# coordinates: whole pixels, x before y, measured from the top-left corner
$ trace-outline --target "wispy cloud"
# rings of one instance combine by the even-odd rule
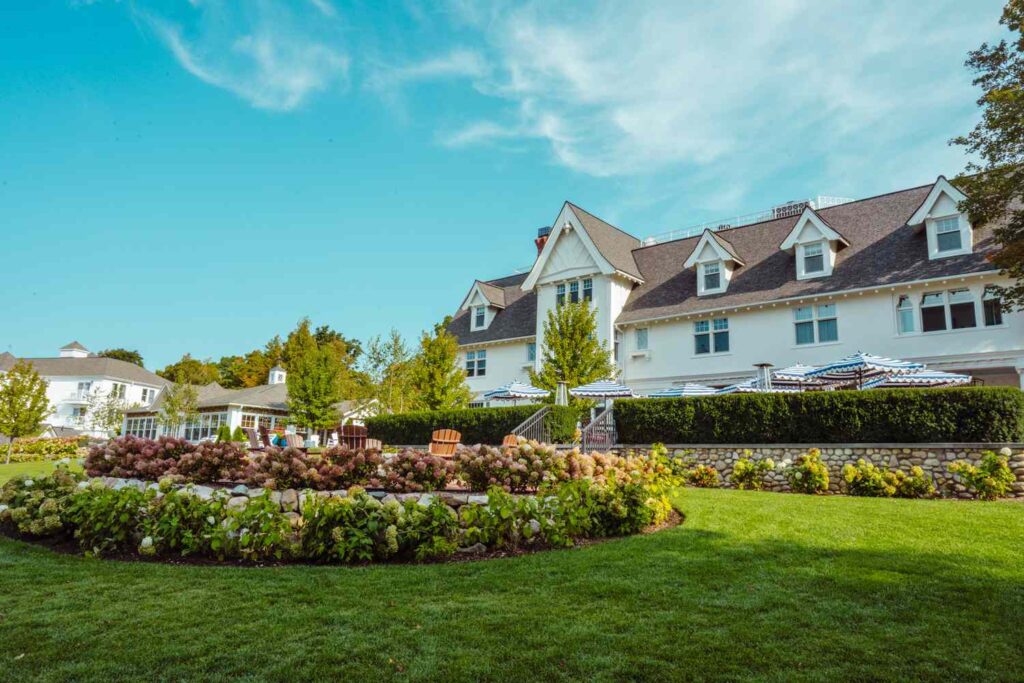
[[[267,2],[255,3],[245,11],[239,11],[219,0],[194,1],[191,13],[171,18],[137,5],[134,11],[167,47],[182,68],[206,83],[232,92],[258,108],[286,111],[298,108],[313,94],[348,82],[350,57],[320,34],[329,35],[323,28],[315,29],[285,5]],[[325,0],[315,0],[311,3],[322,17],[321,24],[336,16],[334,7]]]
[[[374,64],[370,69],[366,81],[367,86],[385,94],[408,84],[451,79],[480,79],[490,75],[491,71],[490,66],[479,52],[465,48],[454,48],[444,55],[431,57],[421,61],[396,64]]]

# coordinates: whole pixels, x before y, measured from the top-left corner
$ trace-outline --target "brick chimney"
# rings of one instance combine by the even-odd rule
[[[551,232],[551,226],[546,226],[538,229],[538,235],[535,241],[538,257],[545,245]]]

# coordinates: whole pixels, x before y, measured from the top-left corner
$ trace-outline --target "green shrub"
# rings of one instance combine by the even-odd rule
[[[754,393],[672,399],[625,399],[616,401],[614,414],[620,442],[638,444],[659,441],[667,443],[898,443],[943,442],[1010,442],[1024,440],[1024,392],[1012,387],[967,387],[963,388],[850,391],[820,391],[797,393]]]
[[[860,458],[855,465],[848,464],[844,466],[842,474],[848,494],[857,496],[880,497],[920,498],[933,495],[935,490],[934,483],[919,466],[912,467],[909,474],[901,470],[886,470]]]
[[[224,509],[224,517],[213,527],[210,540],[211,551],[219,559],[234,558],[252,561],[281,560],[293,557],[297,549],[288,515],[281,512],[280,506],[267,495],[250,498],[244,507]]]
[[[698,464],[686,472],[686,482],[693,486],[703,488],[714,488],[719,486],[720,480],[720,476],[716,468],[705,464]]]
[[[538,410],[539,406],[526,406],[434,411],[419,411],[371,417],[366,422],[370,438],[376,438],[387,444],[400,445],[422,445],[430,443],[433,430],[447,428],[461,432],[463,444],[500,444],[505,436]]]
[[[829,484],[829,475],[827,467],[822,461],[820,450],[812,447],[808,452],[797,457],[785,470],[785,475],[792,491],[801,493],[814,494],[827,491]]]
[[[536,489],[546,481],[555,481],[564,477],[566,470],[566,457],[551,446],[532,441],[521,440],[516,447],[496,447],[481,445],[474,448],[461,448],[457,450],[454,460],[458,468],[460,478],[473,490],[484,491],[495,485],[509,492],[522,492]]]
[[[26,462],[78,457],[87,441],[87,437],[37,437],[16,439],[13,444],[13,451],[11,455],[11,462]],[[6,446],[2,449],[6,453]]]
[[[185,489],[166,491],[163,496],[155,499],[149,505],[148,513],[143,521],[141,532],[143,536],[140,546],[140,553],[154,555],[174,554],[182,556],[197,554],[212,554],[211,541],[217,526],[222,522],[225,516],[226,495],[217,495],[206,500]]]
[[[770,457],[755,461],[751,459],[752,451],[744,450],[744,456],[735,462],[731,478],[734,485],[741,490],[749,489],[754,490],[759,490],[763,488],[765,475],[775,469],[775,463]]]
[[[581,409],[574,406],[562,406],[552,405],[545,419],[545,425],[548,431],[550,442],[556,444],[571,444],[576,442],[576,431],[581,415]]]
[[[935,485],[931,478],[926,475],[920,466],[912,466],[910,475],[900,470],[890,473],[894,476],[896,491],[895,496],[901,498],[921,498],[933,496],[935,492]]]
[[[1014,475],[1008,464],[1008,457],[991,451],[986,451],[982,455],[979,465],[975,466],[965,461],[957,461],[950,464],[949,471],[958,476],[968,490],[978,498],[985,500],[994,500],[1006,495],[1015,479]]]
[[[150,491],[143,492],[133,487],[125,487],[117,490],[105,487],[96,479],[88,487],[74,494],[64,516],[65,522],[75,529],[75,535],[86,554],[98,556],[112,552],[125,552],[136,549],[142,537],[141,533],[147,506],[154,494]]]
[[[56,535],[64,530],[63,513],[82,476],[69,472],[66,468],[58,467],[56,471],[49,476],[38,477],[22,476],[7,482],[0,490],[0,525],[11,525],[23,534],[39,537]]]

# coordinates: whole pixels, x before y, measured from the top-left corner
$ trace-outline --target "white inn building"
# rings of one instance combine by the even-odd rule
[[[754,364],[766,362],[782,367],[798,363],[819,365],[858,351],[926,363],[930,368],[971,374],[980,384],[1024,386],[1024,315],[1002,312],[992,286],[1008,282],[986,258],[996,250],[990,225],[973,225],[956,208],[965,195],[941,176],[935,183],[855,201],[826,198],[783,205],[758,216],[759,220],[707,226],[680,238],[642,240],[567,202],[551,227],[539,230],[536,259],[528,273],[474,282],[448,329],[457,337],[469,387],[478,395],[516,379],[526,379],[529,368],[538,367],[546,312],[563,301],[589,300],[596,310],[599,338],[607,344],[619,371],[618,379],[642,394],[690,381],[722,387],[754,376]]]

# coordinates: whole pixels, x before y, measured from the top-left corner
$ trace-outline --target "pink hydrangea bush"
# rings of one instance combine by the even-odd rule
[[[130,435],[114,439],[104,444],[93,447],[85,460],[84,469],[89,476],[108,476],[130,478],[158,479],[174,471],[180,458],[185,454],[194,451],[196,447],[183,439],[163,436],[156,440],[144,439]]]
[[[242,444],[234,442],[205,442],[198,445],[194,450],[184,453],[179,459],[173,473],[180,475],[189,481],[203,483],[221,481],[235,481],[241,479],[243,472],[248,464],[248,449]]]
[[[380,451],[375,449],[363,449],[353,450],[336,446],[327,449],[320,455],[320,461],[316,466],[326,488],[333,489],[347,488],[354,485],[365,486],[375,481],[377,487],[382,479],[382,469],[384,465],[384,458]]]
[[[455,478],[457,470],[456,463],[452,460],[431,455],[427,453],[410,449],[403,451],[385,462],[383,481],[370,480],[369,485],[375,487],[380,486],[392,492],[424,492],[444,489]]]
[[[517,446],[496,448],[482,445],[471,448],[465,447],[459,449],[455,456],[460,479],[473,490],[485,491],[496,485],[507,492],[522,492],[536,490],[542,483],[563,480],[567,475],[566,457],[558,452],[553,446],[531,441],[522,440]]]
[[[269,448],[264,451],[251,454],[243,475],[247,484],[272,489],[303,488],[317,488],[322,478],[316,467],[317,463],[312,462],[307,454],[298,448],[288,447],[286,448]]]

